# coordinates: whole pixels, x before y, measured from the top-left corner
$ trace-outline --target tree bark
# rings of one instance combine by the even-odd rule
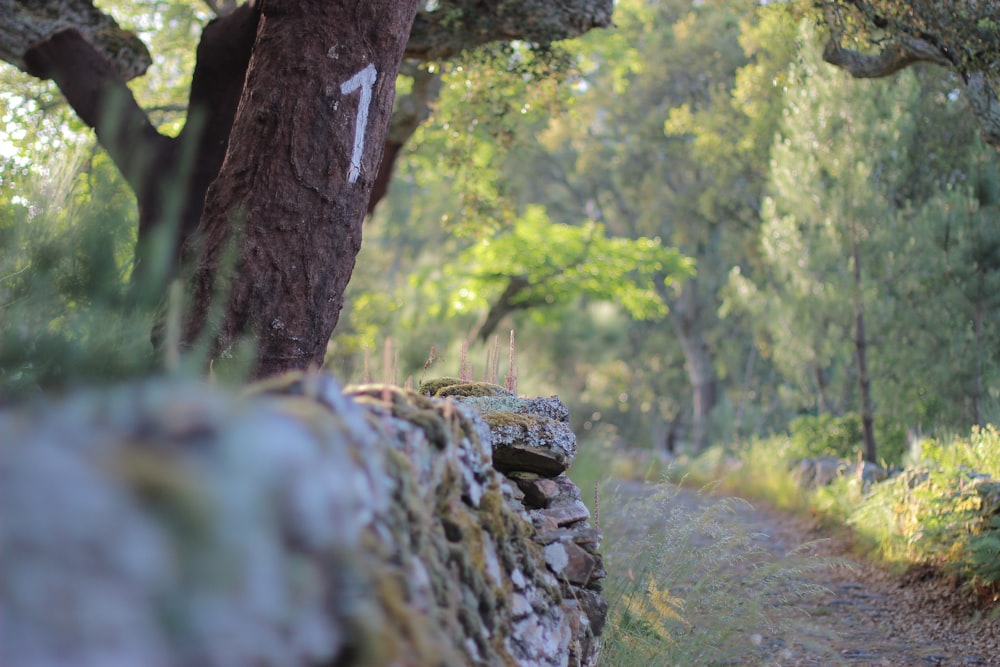
[[[6,0],[13,9],[11,19],[0,24],[0,58],[32,74],[56,81],[79,116],[90,125],[137,195],[140,223],[135,277],[150,299],[160,298],[167,279],[178,271],[182,255],[196,265],[192,286],[193,309],[186,324],[185,341],[190,344],[208,328],[218,334],[214,351],[223,352],[244,335],[258,333],[262,347],[256,375],[321,363],[327,338],[336,324],[361,237],[359,212],[370,211],[386,192],[395,158],[426,114],[437,80],[417,77],[413,109],[404,104],[390,135],[385,132],[392,106],[393,86],[402,53],[415,60],[444,57],[493,41],[521,39],[543,44],[610,24],[613,0],[515,0],[493,4],[470,0],[445,0],[422,14],[414,30],[417,0],[337,3],[312,0],[289,7],[265,0],[235,8],[233,1],[205,2],[222,16],[206,26],[198,50],[185,127],[177,139],[158,134],[124,82],[145,70],[150,56],[136,36],[122,30],[90,0]],[[230,312],[207,328],[214,289],[228,284]],[[234,277],[221,273],[226,249],[239,239]],[[356,136],[361,101],[372,106],[360,134]],[[257,26],[262,11],[271,24]],[[239,135],[233,129],[239,105]],[[384,145],[389,158],[379,165]],[[365,79],[370,64],[375,81]],[[356,82],[351,91],[337,87]]]
[[[151,56],[143,43],[135,34],[121,29],[112,17],[96,8],[90,0],[0,0],[2,15],[0,22],[0,59],[13,64],[20,69],[31,72],[23,56],[35,45],[44,41],[56,33],[71,28],[81,33],[103,58],[112,65],[117,74],[127,81],[143,74],[152,62]]]
[[[208,195],[196,243],[188,243],[187,253],[199,256],[192,284],[192,310],[185,329],[185,342],[192,345],[205,330],[217,285],[228,286],[228,304],[217,332],[212,332],[216,354],[223,355],[245,336],[257,336],[258,357],[252,374],[260,378],[290,369],[322,365],[328,340],[339,318],[343,297],[361,242],[361,228],[388,131],[397,73],[419,0],[372,0],[355,4],[310,0],[292,4],[274,0],[260,4],[262,16],[225,162]],[[225,271],[226,253],[231,246],[237,258],[234,271]]]

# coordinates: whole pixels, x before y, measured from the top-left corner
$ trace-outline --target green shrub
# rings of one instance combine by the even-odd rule
[[[1000,470],[1000,436],[994,426],[973,429],[968,437],[923,442],[919,451],[914,453],[915,466],[899,476],[876,485],[848,517],[848,523],[872,545],[877,556],[890,563],[934,562],[951,568],[963,579],[973,584],[996,585],[1000,582],[1000,518],[996,513],[998,507],[983,506],[990,502],[987,490],[995,488],[982,477],[987,474],[996,479]]]
[[[837,458],[855,460],[863,449],[863,426],[861,417],[856,413],[850,412],[839,418],[829,414],[799,416],[789,424],[790,439],[793,456],[803,458],[829,455]],[[905,430],[895,424],[886,424],[876,419],[875,432],[878,458],[889,466],[899,465],[907,450],[907,440]]]

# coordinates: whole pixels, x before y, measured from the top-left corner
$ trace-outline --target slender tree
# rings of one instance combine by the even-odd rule
[[[803,23],[803,54],[789,72],[785,119],[773,151],[771,182],[760,235],[765,271],[759,272],[754,285],[739,275],[734,276],[734,292],[751,306],[771,353],[789,378],[796,378],[801,391],[814,395],[812,409],[837,414],[856,409],[862,416],[865,460],[877,461],[874,422],[873,379],[869,367],[873,349],[871,332],[866,324],[879,289],[870,276],[880,251],[887,247],[885,221],[896,214],[908,139],[914,124],[904,114],[917,106],[919,91],[912,77],[894,88],[875,81],[862,89],[808,50],[815,37]]]

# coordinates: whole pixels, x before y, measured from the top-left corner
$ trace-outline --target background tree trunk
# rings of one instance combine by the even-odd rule
[[[861,257],[857,232],[852,228],[852,252],[854,265],[855,317],[855,338],[856,356],[862,405],[862,418],[865,460],[872,463],[877,463],[877,448],[874,430],[874,410],[871,392],[871,382],[867,367],[867,347],[868,343],[865,330]]]
[[[695,277],[687,280],[682,287],[680,296],[671,304],[670,317],[673,322],[685,359],[685,366],[692,391],[692,403],[691,442],[697,452],[705,450],[710,444],[710,416],[718,402],[718,379],[711,349],[706,339],[701,302],[703,298],[699,294],[699,279]]]
[[[222,289],[228,304],[214,337],[214,353],[223,355],[245,335],[258,335],[259,351],[253,375],[262,377],[290,369],[322,364],[328,340],[338,320],[346,287],[361,243],[361,228],[389,129],[395,80],[419,1],[415,0],[374,0],[354,5],[311,0],[297,3],[263,2],[260,7],[262,15],[225,162],[208,193],[199,233],[187,244],[187,254],[199,256],[192,282],[191,313],[185,327],[185,343],[192,344],[206,329],[215,291]],[[225,270],[227,249],[234,249],[234,271]]]

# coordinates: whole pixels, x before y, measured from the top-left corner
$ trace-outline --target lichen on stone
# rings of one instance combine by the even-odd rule
[[[487,413],[484,418],[490,427],[493,443],[493,464],[502,472],[525,471],[553,477],[562,473],[569,468],[576,453],[576,436],[567,425],[543,416],[508,412]]]

